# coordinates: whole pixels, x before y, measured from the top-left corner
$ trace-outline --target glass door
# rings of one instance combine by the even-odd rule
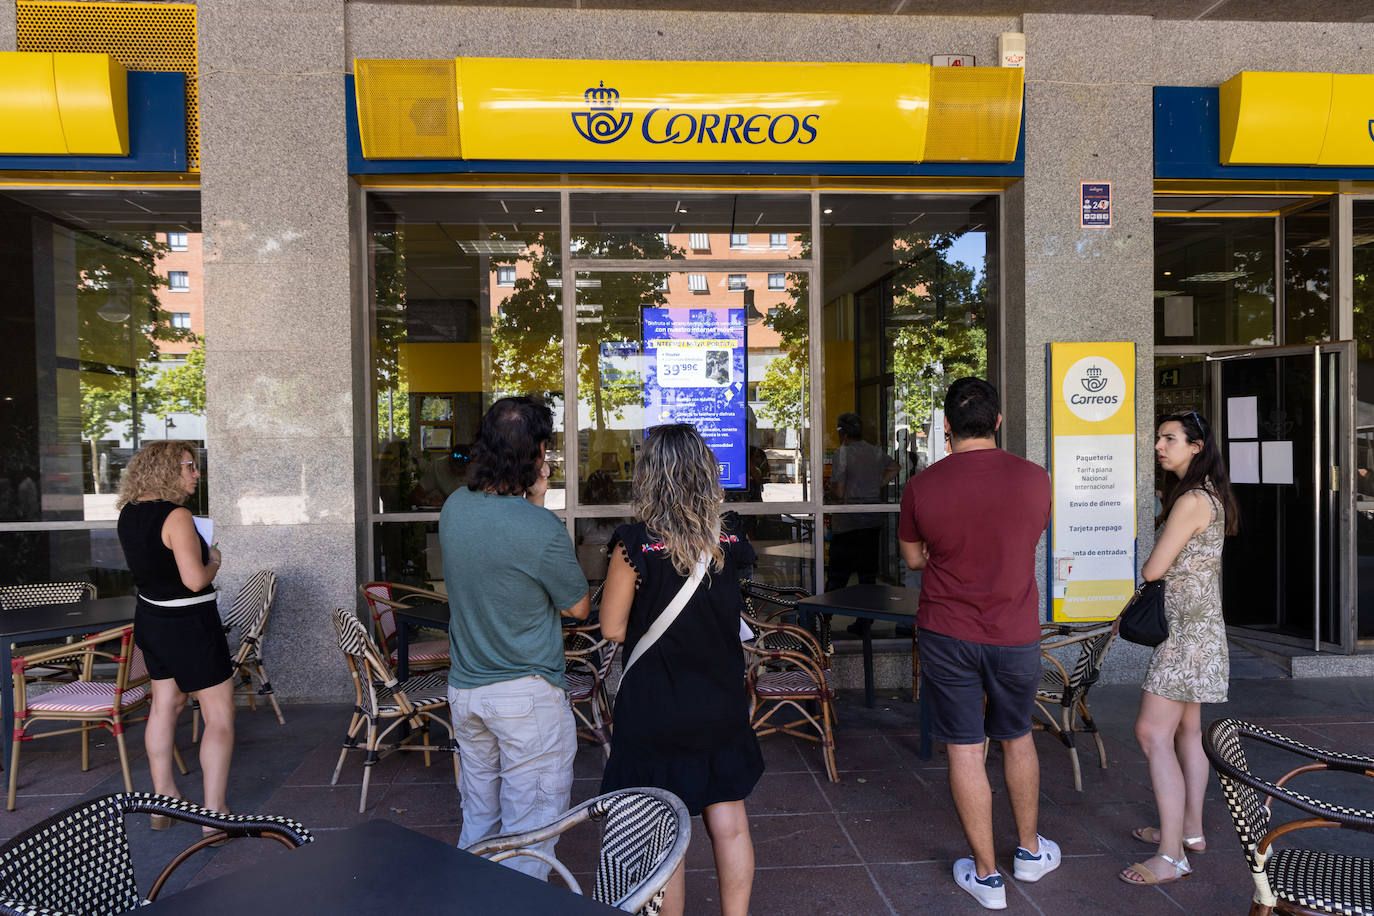
[[[1212,412],[1240,510],[1241,531],[1228,540],[1223,556],[1222,587],[1223,608],[1228,625],[1245,629],[1248,634],[1323,650],[1350,651],[1354,637],[1354,531],[1353,344],[1346,342],[1257,349],[1210,354]]]

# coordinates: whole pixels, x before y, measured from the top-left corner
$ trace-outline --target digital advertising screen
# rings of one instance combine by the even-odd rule
[[[722,488],[737,489],[747,487],[746,322],[744,308],[709,307],[705,308],[648,308],[643,310],[643,384],[646,428],[659,424],[683,422],[694,425],[716,456]]]

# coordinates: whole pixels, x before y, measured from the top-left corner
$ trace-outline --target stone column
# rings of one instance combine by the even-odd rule
[[[290,5],[252,0],[202,0],[198,4],[210,509],[223,550],[226,601],[255,569],[273,569],[280,584],[266,639],[267,669],[282,696],[339,700],[348,696],[345,672],[326,613],[337,607],[356,608],[360,566],[355,483],[361,472],[355,452],[355,416],[361,403],[351,359],[359,330],[351,299],[350,195],[344,126],[344,0],[296,0]]]
[[[1138,559],[1142,564],[1153,544],[1153,123],[1152,20],[1143,16],[1025,15],[1022,23],[1027,38],[1025,179],[1006,194],[1008,261],[1005,398],[1009,448],[1039,463],[1047,463],[1046,343],[1059,341],[1132,340],[1136,342]],[[1112,181],[1112,229],[1080,229],[1080,182]],[[1012,284],[1019,271],[1023,282]]]
[[[17,50],[17,9],[16,0],[0,0],[0,52]]]

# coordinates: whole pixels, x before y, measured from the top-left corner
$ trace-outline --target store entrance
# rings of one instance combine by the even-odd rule
[[[1222,595],[1226,622],[1250,635],[1319,650],[1349,652],[1353,647],[1354,519],[1355,475],[1352,427],[1354,344],[1345,342],[1218,352],[1207,356],[1213,416],[1230,472],[1242,524],[1238,535],[1228,538],[1223,556]]]

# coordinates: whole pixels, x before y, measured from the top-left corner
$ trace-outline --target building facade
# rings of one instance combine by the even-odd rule
[[[204,0],[193,5],[0,2],[0,51],[123,53],[109,34],[137,30],[153,53],[125,63],[129,72],[180,72],[185,146],[165,164],[48,157],[0,146],[0,249],[7,348],[0,531],[5,581],[95,577],[106,594],[128,586],[110,520],[86,505],[115,482],[134,428],[203,441],[207,489],[197,507],[215,518],[231,594],[256,568],[274,568],[281,580],[267,651],[278,691],[297,698],[337,698],[345,680],[325,613],[358,605],[357,584],[376,578],[436,582],[438,505],[460,481],[477,419],[495,396],[533,392],[550,400],[558,419],[553,494],[591,581],[601,577],[608,528],[628,515],[627,484],[643,429],[711,406],[728,494],[760,545],[760,576],[815,588],[827,580],[829,538],[856,525],[880,528],[879,581],[906,582],[895,547],[895,505],[905,479],[942,455],[938,407],[945,384],[964,374],[988,375],[1004,394],[1003,446],[1050,467],[1053,433],[1047,344],[1133,342],[1135,568],[1154,544],[1156,417],[1191,408],[1217,419],[1234,462],[1260,455],[1243,496],[1245,531],[1228,549],[1227,615],[1237,635],[1355,663],[1373,639],[1374,522],[1374,354],[1374,111],[1367,112],[1370,152],[1325,165],[1320,149],[1287,151],[1271,164],[1228,165],[1202,146],[1224,144],[1228,93],[1243,73],[1373,76],[1374,21],[1361,9],[1297,4],[1293,23],[1212,4],[1174,4],[1155,16],[1074,12],[976,16],[903,13],[904,4],[789,4],[792,11],[757,13],[665,3],[648,10],[375,2]],[[697,93],[693,121],[651,128],[621,82],[577,82],[575,111],[634,111],[649,143],[679,138],[671,158],[562,155],[558,140],[464,132],[454,149],[435,149],[460,107],[422,94],[368,106],[365,62],[460,63],[460,96],[479,84],[466,62],[497,59],[500,77],[574,61],[602,62],[607,73],[642,62],[749,63],[753,70],[679,66],[673,93]],[[793,159],[806,119],[772,116],[773,145],[721,150],[730,106],[763,85],[802,105],[801,72],[837,84],[849,64],[900,68],[956,53],[995,67],[1006,34],[1025,36],[1024,77],[1015,81],[1012,155],[964,159],[994,101],[971,102],[977,130],[946,121],[925,140],[930,156],[888,157],[902,126],[875,115],[884,100],[936,104],[901,86],[855,77],[844,158]],[[856,501],[830,486],[839,415],[859,414],[865,439],[899,463],[897,479]],[[204,341],[203,405],[158,378]],[[1109,185],[1110,221],[1092,226],[1084,187]],[[1294,110],[1325,118],[1340,105],[1308,96]],[[371,156],[383,138],[390,112],[401,153]],[[1145,653],[1122,646],[1117,672],[1138,673]],[[1047,538],[1041,557],[1048,603],[1056,551]],[[514,154],[473,156],[488,139]],[[1240,428],[1253,397],[1254,431]]]

